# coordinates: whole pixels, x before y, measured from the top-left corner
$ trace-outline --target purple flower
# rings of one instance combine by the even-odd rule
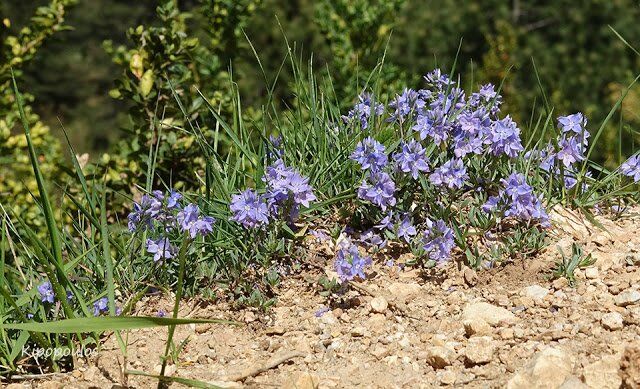
[[[409,116],[420,111],[425,106],[425,102],[421,97],[419,93],[412,89],[405,88],[401,94],[396,96],[394,100],[390,102],[389,106],[393,111],[388,121],[395,121],[402,122]]]
[[[375,173],[381,170],[386,166],[388,161],[384,146],[371,137],[367,137],[356,145],[356,148],[350,158],[360,164],[363,170],[370,170]]]
[[[582,113],[577,113],[566,116],[558,117],[558,122],[561,129],[563,133],[567,133],[572,132],[578,135],[581,135],[586,132],[585,129],[587,124],[587,120]],[[589,136],[587,131],[587,135],[585,138]]]
[[[452,251],[455,245],[454,241],[453,230],[447,226],[443,220],[439,220],[434,223],[434,222],[428,219],[426,220],[427,228],[423,234],[423,247],[429,259],[436,261],[438,263],[442,263],[450,259]]]
[[[158,191],[154,191],[154,196],[146,195],[142,196],[140,203],[134,203],[133,210],[128,216],[128,228],[132,233],[142,226],[142,228],[152,228],[152,222],[160,213],[162,209],[162,193]]]
[[[429,177],[430,182],[437,186],[446,186],[451,189],[456,188],[460,188],[464,185],[464,181],[469,178],[465,167],[461,159],[453,159],[446,162],[441,166],[434,170],[434,171]]]
[[[490,109],[490,113],[495,116],[500,110],[500,106],[502,102],[502,98],[495,90],[494,85],[489,83],[481,86],[479,92],[473,93],[469,100],[469,106],[476,108],[480,106],[485,106]]]
[[[429,167],[426,158],[424,149],[416,140],[412,140],[408,143],[401,143],[401,151],[397,153],[393,157],[396,163],[396,168],[405,173],[411,173],[411,175],[414,179],[418,179],[419,172],[429,172]]]
[[[109,311],[108,310],[108,297],[104,297],[94,302],[93,307],[93,315],[96,316],[100,316],[101,313]]]
[[[268,153],[269,157],[273,157],[280,158],[283,156],[284,152],[282,142],[283,144],[283,140],[282,136],[276,136],[272,134],[269,137],[269,142],[272,149],[268,151]]]
[[[167,199],[167,208],[170,209],[177,209],[180,207],[179,202],[183,197],[179,192],[172,190],[171,190]]]
[[[166,312],[162,309],[161,309],[157,311],[156,316],[162,318],[164,318],[166,316]]]
[[[358,197],[364,200],[366,200],[380,207],[383,211],[387,209],[387,206],[392,206],[396,204],[396,200],[394,196],[396,188],[394,182],[387,173],[381,172],[382,173],[371,174],[362,182],[358,190]]]
[[[346,116],[342,116],[343,122],[348,123],[357,118],[359,120],[361,128],[364,129],[368,128],[368,121],[372,114],[378,116],[382,115],[384,111],[384,107],[383,104],[374,102],[370,93],[364,92],[358,98],[358,103],[350,110]]]
[[[399,238],[403,238],[406,242],[410,242],[413,236],[417,235],[417,230],[412,224],[409,216],[405,214],[402,218],[397,225],[396,230],[396,236]]]
[[[331,310],[329,307],[323,307],[319,309],[314,313],[315,318],[316,317],[320,317],[323,316],[323,315]]]
[[[501,154],[504,154],[514,159],[523,149],[520,137],[520,131],[514,121],[507,115],[505,118],[494,122],[489,137],[490,148],[493,154],[497,156]]]
[[[40,295],[41,301],[44,302],[53,303],[55,300],[55,295],[53,290],[52,285],[49,281],[46,281],[38,286],[37,289]]]
[[[450,86],[455,85],[455,82],[451,80],[448,75],[442,73],[442,71],[438,68],[433,70],[424,76],[425,80],[429,86],[438,90],[443,90]]]
[[[154,262],[161,261],[165,259],[169,259],[173,258],[177,251],[173,245],[169,241],[168,237],[161,237],[157,240],[147,239],[146,246],[147,252],[154,255]]]
[[[340,249],[337,253],[334,266],[337,273],[342,282],[351,280],[357,277],[362,279],[366,278],[364,271],[366,267],[371,265],[372,261],[370,257],[366,256],[361,256],[356,245],[352,245],[349,247]]]
[[[551,171],[555,165],[556,161],[556,154],[552,145],[548,143],[543,149],[539,150],[536,149],[528,151],[524,156],[525,160],[532,160],[536,164],[543,170],[547,172]]]
[[[248,228],[253,228],[260,227],[269,223],[269,212],[264,198],[252,190],[248,189],[240,194],[232,196],[230,208],[233,214],[231,220],[235,221]]]
[[[631,157],[620,166],[621,173],[628,177],[632,177],[634,182],[636,183],[640,182],[640,159],[638,155],[635,155]]]
[[[198,206],[194,204],[189,204],[177,214],[177,219],[183,231],[188,232],[192,239],[199,235],[204,236],[213,231],[213,224],[216,220],[209,216],[199,216],[200,211]]]
[[[320,230],[313,229],[308,232],[315,238],[315,239],[321,242],[326,241],[331,241],[331,237],[325,232]]]
[[[360,235],[359,241],[365,244],[365,245],[374,247],[379,250],[385,247],[388,242],[379,235],[380,234],[375,233],[373,229],[369,229]]]
[[[549,218],[542,204],[541,197],[535,195],[532,188],[526,182],[525,176],[520,173],[513,173],[506,179],[501,180],[504,187],[497,196],[492,196],[483,207],[484,212],[490,212],[496,210],[503,212],[505,217],[513,217],[524,221],[537,220],[544,226],[549,226]]]
[[[293,202],[298,205],[301,205],[308,208],[311,201],[315,201],[317,198],[313,192],[313,188],[309,183],[309,178],[301,176],[298,172],[294,172],[289,176],[289,180],[287,188],[293,196]]]
[[[387,229],[392,230],[393,226],[393,224],[392,220],[393,214],[390,212],[376,225],[373,227],[379,230],[382,230]]]
[[[422,141],[428,136],[431,137],[436,145],[439,145],[445,142],[449,137],[451,130],[451,125],[447,121],[447,117],[445,112],[442,108],[436,107],[425,112],[417,117],[416,124],[412,127],[413,131],[418,132]]]
[[[310,207],[310,202],[317,199],[307,177],[303,177],[299,172],[292,168],[286,166],[282,160],[278,159],[272,165],[267,167],[263,180],[267,185],[267,190],[265,196],[270,214],[275,217],[285,206],[289,211],[289,219],[293,221],[297,216],[299,206]]]
[[[585,159],[584,152],[586,148],[583,143],[578,141],[576,136],[567,138],[564,137],[558,142],[559,150],[556,155],[556,159],[561,160],[565,167],[570,167],[576,162],[582,161]]]
[[[479,155],[483,153],[485,144],[488,143],[487,139],[490,133],[492,123],[486,110],[482,106],[475,111],[464,111],[458,117],[458,122],[454,134],[454,154],[459,158],[471,153]]]

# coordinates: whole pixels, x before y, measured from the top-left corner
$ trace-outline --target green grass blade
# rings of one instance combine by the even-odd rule
[[[99,332],[137,329],[190,324],[240,324],[234,322],[217,319],[201,319],[165,318],[146,316],[106,316],[102,317],[93,317],[68,319],[43,323],[30,322],[26,323],[0,323],[0,328],[31,331],[32,332],[61,334]]]
[[[37,155],[31,137],[30,127],[24,111],[24,104],[22,96],[19,92],[13,71],[11,71],[15,96],[19,112],[28,146],[29,156],[36,179],[42,207],[45,217],[50,239],[52,244],[52,250],[55,258],[61,265],[63,261],[61,242],[58,229],[56,225],[54,215],[41,171],[39,165]]]
[[[196,388],[209,389],[222,389],[222,387],[218,386],[205,382],[192,379],[183,378],[181,377],[156,375],[134,370],[128,370],[124,373],[129,374],[143,376],[157,379],[163,382],[172,382],[181,384],[187,386]]]

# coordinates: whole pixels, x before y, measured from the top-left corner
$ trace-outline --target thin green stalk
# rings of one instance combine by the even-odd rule
[[[191,240],[187,234],[185,237],[181,246],[178,257],[179,263],[179,267],[178,280],[173,311],[172,318],[177,320],[184,280],[184,275],[186,264],[186,253]],[[168,332],[168,336],[161,368],[160,376],[164,376],[167,364],[169,354],[175,329],[175,325],[170,325]],[[166,388],[166,383],[161,380],[158,384],[158,389]]]

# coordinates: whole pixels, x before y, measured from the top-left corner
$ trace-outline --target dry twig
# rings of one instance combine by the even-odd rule
[[[298,357],[303,357],[307,354],[301,351],[291,351],[275,357],[266,362],[265,364],[257,366],[252,366],[246,369],[241,373],[237,375],[228,377],[224,380],[229,381],[242,381],[248,378],[256,376],[271,369],[275,368],[281,364],[291,359]]]

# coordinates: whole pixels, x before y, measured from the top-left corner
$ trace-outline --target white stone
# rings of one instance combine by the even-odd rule
[[[370,304],[373,311],[377,313],[383,313],[387,310],[388,306],[388,302],[382,297],[376,297],[371,300]]]
[[[430,347],[427,351],[427,362],[433,367],[437,369],[441,369],[452,364],[456,357],[456,355],[454,351],[446,347],[440,346]]]
[[[545,298],[549,293],[549,290],[539,285],[532,285],[523,289],[521,293],[522,295],[533,299],[534,300],[541,300]]]
[[[587,279],[597,279],[599,276],[599,271],[597,267],[589,267],[585,269],[585,275]]]
[[[496,350],[496,342],[489,336],[483,336],[479,337],[474,337],[469,340],[465,348],[464,355],[468,365],[479,365],[488,363],[492,360]]]
[[[640,301],[640,292],[636,290],[631,289],[627,289],[619,294],[615,297],[615,304],[623,307],[629,305],[634,304]]]
[[[462,313],[462,320],[474,320],[481,319],[490,325],[496,326],[502,323],[506,323],[509,324],[515,322],[517,318],[512,312],[504,308],[495,306],[485,302],[470,303],[465,307]]]
[[[530,362],[521,369],[507,382],[507,389],[536,389],[557,388],[563,384],[572,371],[573,367],[573,357],[561,349],[553,347],[547,347],[535,355]]]
[[[465,330],[466,335],[469,337],[476,335],[486,335],[491,333],[491,327],[486,321],[481,318],[477,318],[475,319],[467,319],[463,321],[463,325]]]
[[[585,384],[590,388],[595,389],[615,389],[620,388],[622,381],[619,375],[620,361],[620,357],[613,355],[602,357],[601,360],[586,366],[585,365],[583,376]]]
[[[601,319],[601,322],[604,328],[608,329],[613,331],[618,330],[623,328],[623,318],[621,314],[617,312],[611,312],[603,315]]]

